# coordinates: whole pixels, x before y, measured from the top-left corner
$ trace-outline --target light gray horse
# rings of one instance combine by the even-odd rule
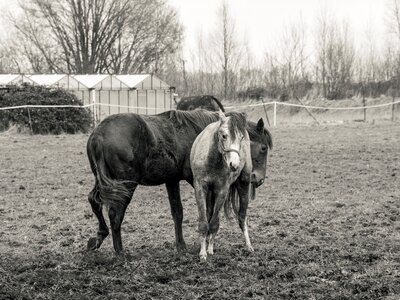
[[[244,234],[246,244],[249,251],[253,252],[249,237],[246,214],[249,201],[249,194],[251,179],[252,165],[249,134],[246,130],[246,119],[244,115],[239,113],[232,113],[228,118],[220,111],[220,120],[209,125],[201,132],[195,140],[191,150],[190,161],[193,174],[195,193],[199,213],[200,259],[206,261],[207,254],[212,255],[214,240],[219,228],[219,215],[221,208],[225,205],[225,212],[227,216],[232,207],[238,219],[240,227]]]

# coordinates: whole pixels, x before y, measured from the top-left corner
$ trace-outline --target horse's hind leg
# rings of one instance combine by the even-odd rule
[[[126,209],[130,202],[134,191],[138,185],[136,185],[130,189],[130,195],[124,197],[124,201],[116,203],[112,202],[109,205],[109,211],[108,211],[110,222],[111,229],[112,233],[113,243],[114,249],[117,255],[121,255],[123,251],[122,241],[121,236],[121,226],[126,210]]]
[[[182,228],[183,216],[183,208],[180,195],[180,189],[179,182],[172,183],[167,183],[166,185],[170,206],[171,212],[174,222],[175,228],[176,246],[178,251],[186,251],[186,245],[184,240]]]
[[[97,235],[95,238],[90,238],[87,244],[87,249],[90,250],[94,250],[100,247],[104,239],[108,236],[109,232],[109,230],[106,224],[102,211],[102,206],[100,202],[99,196],[97,188],[97,184],[96,182],[95,186],[89,194],[88,199],[91,205],[93,213],[95,214],[98,220],[99,224]]]
[[[206,210],[207,210],[206,205],[206,199],[208,188],[207,186],[195,181],[194,184],[196,200],[197,205],[199,214],[199,229],[198,227],[199,233],[200,251],[199,256],[202,261],[206,261],[207,256],[206,247],[206,242],[208,231],[208,222]]]

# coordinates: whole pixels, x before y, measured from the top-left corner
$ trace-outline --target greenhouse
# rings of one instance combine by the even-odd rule
[[[173,108],[173,88],[156,76],[152,74],[135,74],[117,75],[101,74],[81,75],[59,74],[0,74],[0,87],[5,88],[10,85],[21,84],[26,84],[39,85],[51,87],[63,88],[72,92],[87,105],[92,103],[95,108],[95,119],[100,120],[109,115],[117,113],[132,112],[143,114],[153,114],[162,112]]]

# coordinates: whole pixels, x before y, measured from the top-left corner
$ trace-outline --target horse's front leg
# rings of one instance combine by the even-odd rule
[[[206,242],[208,231],[208,223],[207,214],[206,199],[208,191],[208,186],[204,183],[199,182],[195,181],[194,184],[196,201],[198,209],[199,217],[199,228],[198,226],[199,234],[200,251],[199,256],[201,261],[206,261],[207,257],[206,246],[207,240]]]
[[[171,183],[166,184],[170,206],[171,212],[174,222],[175,228],[176,246],[178,251],[186,251],[186,245],[184,240],[182,228],[183,216],[183,208],[180,195],[180,187],[179,182],[175,182]]]
[[[252,246],[250,241],[247,220],[247,212],[249,201],[249,196],[250,182],[245,182],[238,180],[237,187],[240,201],[239,210],[239,215],[238,217],[239,225],[244,235],[245,241],[248,251],[253,252],[254,252],[254,250]]]
[[[213,215],[215,203],[215,197],[214,193],[210,190],[207,195],[207,203],[206,201],[207,207],[207,218],[209,224]],[[207,252],[209,255],[213,255],[214,253],[213,248],[215,236],[215,234],[212,234],[208,233],[207,239],[208,241]],[[219,222],[219,220],[216,221]]]
[[[100,247],[103,241],[109,234],[109,230],[106,224],[102,211],[102,206],[100,202],[98,189],[97,185],[97,181],[95,185],[95,186],[89,194],[88,198],[89,202],[91,205],[93,213],[95,214],[98,220],[99,225],[97,235],[98,236],[90,238],[87,244],[87,249],[90,250],[94,250]]]
[[[221,188],[218,188],[216,193],[215,194],[215,199],[214,204],[213,213],[209,221],[209,239],[207,253],[211,255],[215,254],[214,253],[214,243],[217,232],[218,232],[220,223],[219,222],[219,217],[220,211],[226,200],[229,188],[229,186],[225,186]]]

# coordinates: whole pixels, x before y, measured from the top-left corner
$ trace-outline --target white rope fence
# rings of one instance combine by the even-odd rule
[[[399,101],[381,104],[367,106],[347,107],[331,107],[313,106],[303,105],[290,103],[280,102],[276,102],[278,101],[264,103],[252,104],[243,105],[231,106],[225,106],[225,109],[234,109],[246,107],[253,107],[271,105],[281,105],[286,106],[299,107],[311,109],[330,110],[353,110],[364,109],[375,108],[394,105],[400,103],[400,99]]]
[[[237,109],[247,107],[255,107],[262,106],[273,105],[274,109],[273,110],[273,126],[276,127],[277,117],[277,105],[296,107],[304,108],[308,110],[310,109],[319,110],[362,110],[366,111],[366,109],[377,108],[381,107],[392,106],[392,115],[393,113],[394,105],[399,104],[400,100],[381,104],[367,106],[345,107],[331,107],[315,106],[296,104],[291,103],[279,102],[275,101],[271,102],[252,104],[239,105],[233,106],[225,106],[225,109]],[[313,119],[315,117],[312,115]],[[393,119],[393,114],[392,117]]]
[[[0,107],[0,110],[11,110],[15,109],[32,108],[85,108],[89,107],[94,106],[93,102],[92,104],[84,105],[26,105],[7,107]]]
[[[238,109],[248,107],[255,107],[273,105],[274,109],[273,114],[273,126],[276,127],[277,113],[277,105],[297,107],[308,109],[321,110],[363,110],[382,107],[390,106],[394,107],[395,104],[400,104],[400,100],[392,102],[374,105],[367,106],[345,107],[330,107],[318,106],[295,104],[291,103],[279,102],[275,101],[271,102],[253,104],[249,104],[230,106],[225,106],[225,109],[229,110],[232,109]],[[99,106],[116,107],[131,109],[133,110],[136,109],[150,110],[155,111],[160,108],[155,107],[137,106],[115,105],[114,104],[98,103],[95,102],[90,104],[84,105],[27,105],[4,107],[0,107],[0,111],[17,109],[42,108],[86,108]]]
[[[120,107],[120,108],[137,109],[141,109],[152,110],[156,111],[157,109],[161,109],[160,107],[156,108],[154,107],[136,106],[132,106],[120,105],[114,104],[100,103],[96,103],[96,105],[103,106],[112,107],[116,107],[116,108]]]

